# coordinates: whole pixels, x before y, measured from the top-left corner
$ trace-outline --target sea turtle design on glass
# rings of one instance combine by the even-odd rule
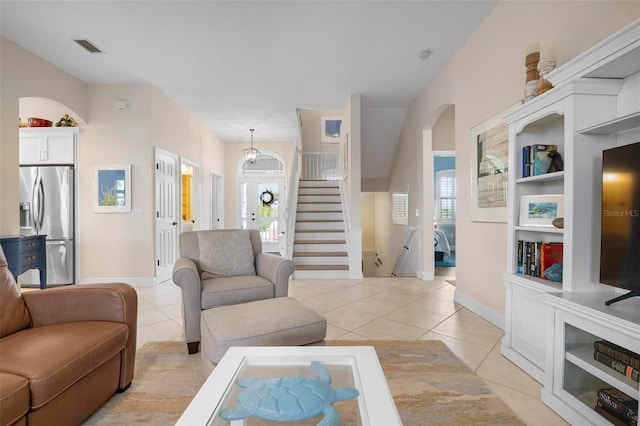
[[[323,365],[316,361],[312,361],[311,366],[318,379],[306,377],[288,377],[267,379],[247,378],[242,378],[237,381],[238,386],[246,388],[235,398],[241,405],[224,409],[220,414],[221,418],[228,421],[243,419],[252,416],[275,421],[297,421],[314,417],[320,414],[325,416],[318,426],[337,426],[339,422],[339,414],[332,405],[334,402],[356,398],[359,394],[357,390],[352,388],[346,388],[335,390],[330,386],[332,379],[330,373]]]

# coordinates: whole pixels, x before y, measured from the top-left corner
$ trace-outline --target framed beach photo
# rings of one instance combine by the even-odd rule
[[[471,219],[475,222],[507,222],[508,183],[509,143],[508,127],[502,117],[521,105],[517,103],[506,110],[478,124],[471,129],[471,154],[472,194]]]
[[[110,213],[131,212],[131,165],[109,165],[107,166],[94,166],[93,187],[94,211],[98,213]]]
[[[553,227],[552,223],[554,219],[559,218],[564,216],[564,196],[561,194],[547,194],[543,195],[530,195],[522,196],[520,202],[520,207],[519,226],[534,226]]]

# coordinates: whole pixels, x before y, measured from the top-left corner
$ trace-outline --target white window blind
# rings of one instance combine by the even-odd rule
[[[437,223],[450,223],[455,222],[456,216],[456,181],[455,170],[444,170],[436,173],[436,217]]]

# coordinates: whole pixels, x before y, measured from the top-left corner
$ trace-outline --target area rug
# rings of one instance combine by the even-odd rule
[[[440,341],[329,341],[326,345],[355,346],[363,345],[374,346],[402,421],[404,425],[525,425],[522,421],[461,361]],[[174,425],[213,368],[200,354],[188,356],[184,342],[150,342],[137,351],[135,375],[132,387],[125,392],[114,396],[86,421],[84,425]]]

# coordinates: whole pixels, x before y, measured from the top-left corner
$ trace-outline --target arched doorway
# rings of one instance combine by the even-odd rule
[[[281,216],[281,206],[286,206],[285,167],[284,160],[274,153],[262,153],[254,164],[241,160],[238,169],[238,210],[239,214],[238,221],[241,229],[254,229],[260,232],[264,252],[281,253],[282,249],[284,228]]]

